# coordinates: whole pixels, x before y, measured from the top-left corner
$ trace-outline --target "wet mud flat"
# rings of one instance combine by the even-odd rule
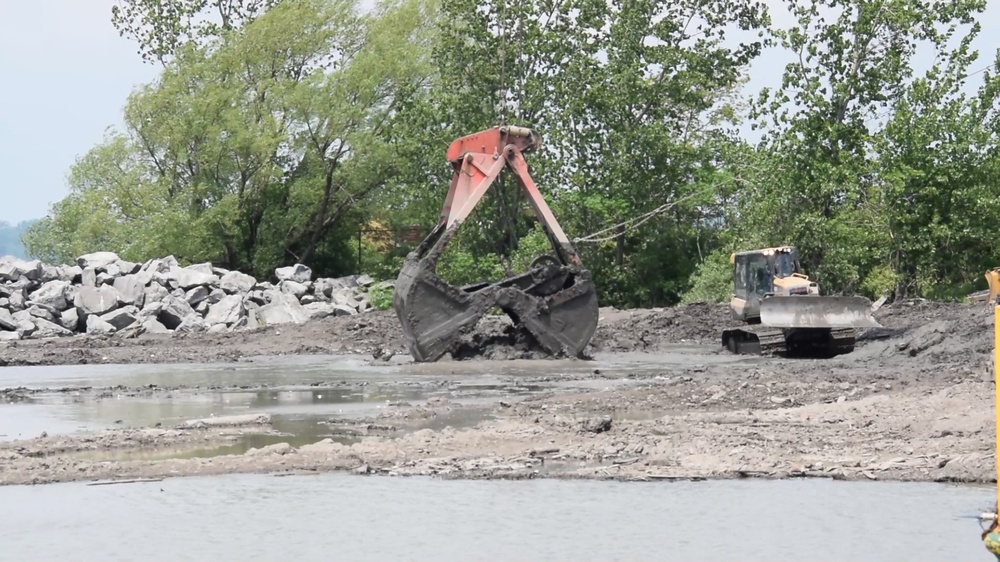
[[[724,307],[706,307],[653,311],[607,311],[595,342],[598,360],[443,361],[432,365],[412,365],[404,358],[373,357],[392,344],[385,326],[325,350],[355,348],[371,371],[386,370],[386,385],[404,368],[415,399],[393,397],[374,410],[359,410],[321,420],[322,431],[298,432],[282,427],[276,417],[210,416],[204,419],[48,435],[0,442],[0,485],[236,473],[304,473],[343,470],[359,474],[432,475],[448,478],[567,478],[645,480],[818,477],[852,480],[993,482],[992,313],[986,307],[909,301],[883,308],[878,315],[885,328],[863,334],[854,353],[827,360],[733,357],[711,342],[726,322]],[[217,393],[227,388],[180,386],[56,388],[14,387],[2,391],[0,402],[24,405],[45,395],[74,394],[74,401],[122,400]],[[456,388],[456,380],[515,364],[522,366],[520,374],[499,376],[501,383],[477,395]],[[327,380],[301,380],[301,387],[356,389],[371,382],[330,376]],[[174,347],[179,362],[195,347]],[[641,368],[627,368],[629,358],[642,357]],[[140,348],[139,343],[123,343],[117,350]],[[256,361],[249,352],[241,361]],[[365,322],[363,314],[349,320]]]

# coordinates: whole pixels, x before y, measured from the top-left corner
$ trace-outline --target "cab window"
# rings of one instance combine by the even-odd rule
[[[734,271],[734,283],[735,289],[739,292],[745,291],[747,284],[747,273],[746,260],[738,258],[735,260]]]
[[[748,285],[752,288],[752,292],[763,295],[763,294],[771,291],[771,276],[770,267],[767,259],[762,256],[756,256],[748,263]]]

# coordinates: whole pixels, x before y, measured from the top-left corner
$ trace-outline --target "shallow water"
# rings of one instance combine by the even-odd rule
[[[450,379],[484,375],[521,376],[553,375],[591,372],[596,369],[630,372],[646,372],[673,366],[691,366],[756,361],[756,357],[722,354],[715,346],[677,345],[657,354],[636,353],[597,354],[592,361],[579,360],[441,361],[430,363],[415,363],[407,356],[398,356],[388,363],[373,363],[364,355],[337,356],[315,355],[260,357],[233,363],[207,364],[174,364],[11,366],[0,369],[0,388],[26,387],[30,389],[92,386],[137,386],[151,383],[166,386],[307,384],[326,381],[333,377],[346,380],[369,380],[386,377],[403,382]]]
[[[432,397],[442,397],[463,405],[488,405],[506,397],[527,395],[558,387],[600,388],[638,383],[625,378],[631,374],[668,375],[672,369],[746,359],[713,353],[696,346],[682,346],[662,354],[618,354],[597,357],[594,361],[564,360],[466,361],[417,364],[399,358],[388,364],[373,364],[359,356],[294,356],[258,359],[231,364],[163,365],[100,365],[0,368],[0,388],[48,389],[22,402],[0,405],[0,440],[31,438],[45,432],[51,434],[103,428],[172,425],[188,420],[214,416],[269,412],[279,432],[293,427],[318,441],[330,433],[318,423],[342,416],[375,416],[392,402],[404,401],[417,406]],[[457,427],[473,424],[482,419],[461,415],[436,421]],[[587,374],[599,370],[611,379],[559,380],[559,376]],[[135,389],[149,385],[169,389],[150,394],[131,395],[115,387]],[[549,376],[546,383],[523,384],[519,378]],[[96,396],[87,387],[107,389]]]
[[[977,521],[954,517],[984,510],[995,498],[992,488],[933,484],[846,482],[818,480],[624,483],[544,480],[522,481],[445,481],[427,478],[360,477],[342,474],[281,477],[250,475],[181,478],[149,483],[91,486],[77,483],[0,488],[0,560],[208,560],[456,560],[596,560],[761,561],[841,560],[881,562],[927,560],[992,560],[980,541]]]

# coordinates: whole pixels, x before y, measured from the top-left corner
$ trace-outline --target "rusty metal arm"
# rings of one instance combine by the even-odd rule
[[[514,146],[507,146],[506,151],[506,159],[520,186],[527,196],[529,202],[542,223],[545,232],[563,264],[570,263],[579,265],[580,261],[574,250],[570,241],[555,218],[531,177],[526,162],[518,148]]]
[[[452,190],[449,194],[448,200],[441,214],[441,221],[447,229],[465,220],[482,198],[503,169],[506,163],[503,159],[481,154],[468,153],[464,158],[462,165],[456,172]]]

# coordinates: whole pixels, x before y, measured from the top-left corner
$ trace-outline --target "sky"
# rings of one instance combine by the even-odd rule
[[[123,106],[129,93],[137,86],[155,79],[160,67],[141,62],[133,42],[120,37],[110,22],[111,7],[117,0],[0,0],[0,202],[0,220],[13,223],[43,217],[51,206],[67,194],[66,177],[74,161],[103,139],[107,127],[120,126]],[[989,7],[981,20],[983,30],[973,46],[981,51],[974,70],[989,63],[1000,44],[1000,0],[989,0]],[[777,86],[787,57],[784,53],[773,51],[764,53],[753,65],[747,91],[754,92],[765,86]],[[930,57],[918,55],[917,67],[927,66]],[[773,15],[777,24],[788,23],[789,18],[780,14]]]

